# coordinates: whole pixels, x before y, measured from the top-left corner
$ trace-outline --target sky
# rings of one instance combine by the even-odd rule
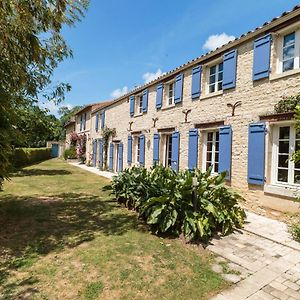
[[[70,107],[112,99],[127,92],[136,86],[141,85],[174,68],[213,49],[277,16],[299,4],[299,0],[262,0],[258,1],[240,0],[154,0],[150,1],[140,0],[90,0],[90,6],[81,22],[70,28],[64,28],[63,35],[73,52],[73,57],[61,63],[54,74],[53,82],[66,82],[72,85],[72,91],[67,93],[65,102],[60,105]],[[58,107],[48,104],[51,113],[57,114]]]

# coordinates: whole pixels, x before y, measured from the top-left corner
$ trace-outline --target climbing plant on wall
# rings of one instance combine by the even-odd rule
[[[296,107],[300,105],[300,92],[299,94],[287,97],[282,97],[282,99],[276,104],[274,108],[276,113],[283,113],[294,112],[296,108]]]
[[[107,170],[108,150],[109,142],[110,138],[114,137],[116,134],[116,129],[114,128],[112,129],[105,126],[103,129],[102,134],[103,143],[104,159],[104,170]]]

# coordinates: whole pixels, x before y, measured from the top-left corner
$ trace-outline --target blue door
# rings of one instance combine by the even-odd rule
[[[57,144],[52,144],[51,149],[51,157],[58,157],[59,151],[59,145]]]

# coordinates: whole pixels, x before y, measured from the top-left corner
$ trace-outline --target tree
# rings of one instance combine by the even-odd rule
[[[18,114],[17,129],[19,134],[19,138],[13,142],[13,146],[18,147],[45,147],[47,141],[59,140],[60,133],[61,129],[60,122],[54,115],[48,115],[48,110],[42,109],[38,106],[34,105],[31,105],[25,108],[19,109]]]
[[[0,47],[1,51],[0,60],[0,185],[3,180],[8,177],[10,166],[9,158],[12,152],[12,144],[20,134],[17,129],[18,115],[18,108],[25,107],[37,101],[39,95],[47,99],[51,99],[57,102],[63,100],[65,91],[70,90],[70,85],[62,83],[53,87],[51,80],[53,71],[61,61],[73,54],[64,40],[61,32],[64,25],[71,26],[81,19],[88,6],[88,0],[28,0],[24,1],[12,0],[0,0]]]
[[[64,127],[67,122],[81,109],[82,109],[83,106],[76,106],[70,109],[69,107],[65,106],[61,107],[60,106],[58,113],[60,116],[60,129],[59,138],[60,140],[64,140],[66,136],[66,132]]]

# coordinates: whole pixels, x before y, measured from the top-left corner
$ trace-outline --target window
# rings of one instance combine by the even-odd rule
[[[211,93],[222,90],[223,72],[223,63],[220,63],[209,68],[209,78],[208,82],[209,88],[209,93]]]
[[[299,68],[300,44],[300,29],[299,31],[295,31],[288,34],[282,36],[280,47],[279,62],[280,62],[279,67],[279,73],[284,72]]]
[[[172,136],[173,135],[169,134],[165,136],[165,165],[166,167],[171,166],[172,158]]]
[[[300,150],[300,134],[297,133],[293,125],[279,126],[274,129],[274,134],[273,157],[275,160],[273,174],[273,179],[274,183],[293,184],[300,184],[300,163],[296,163],[290,159],[294,152]]]
[[[206,133],[206,140],[204,152],[204,163],[205,163],[204,167],[205,171],[210,167],[212,167],[212,173],[218,173],[219,167],[219,131],[210,131]]]
[[[140,160],[140,139],[141,138],[137,137],[137,141],[136,152],[136,162],[139,162]]]
[[[175,86],[174,82],[173,82],[169,84],[168,87],[167,101],[167,105],[171,105],[174,104],[174,90]]]
[[[143,99],[142,95],[138,95],[140,96],[137,96],[137,101],[138,99],[137,104],[137,112],[140,114],[144,113],[143,112]]]

